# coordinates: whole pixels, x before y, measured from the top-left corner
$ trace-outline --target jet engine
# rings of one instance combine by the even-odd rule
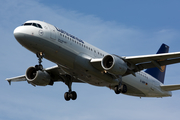
[[[126,72],[128,67],[127,66],[127,65],[121,58],[114,55],[107,55],[102,59],[101,64],[103,69],[108,72],[116,75],[124,75]]]
[[[37,70],[33,67],[29,67],[26,72],[26,78],[29,84],[30,82],[32,85],[45,86],[50,84],[51,80],[50,78],[51,78],[49,74],[45,71]]]

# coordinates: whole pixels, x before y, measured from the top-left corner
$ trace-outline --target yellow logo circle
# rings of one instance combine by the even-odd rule
[[[161,70],[159,71],[164,72],[165,71],[165,67],[167,66],[161,66]]]

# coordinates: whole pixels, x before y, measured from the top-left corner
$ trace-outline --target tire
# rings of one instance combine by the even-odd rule
[[[71,98],[72,100],[76,100],[77,99],[77,95],[75,91],[72,91],[71,94]]]
[[[64,95],[65,100],[68,101],[70,100],[69,93],[70,92],[66,92]]]
[[[43,66],[41,65],[35,65],[35,69],[38,71],[39,70],[43,70]]]
[[[38,72],[39,68],[39,65],[35,65],[35,68]]]
[[[115,86],[114,90],[116,94],[120,94],[121,91],[122,90],[117,87],[119,86]]]
[[[41,65],[39,65],[39,70],[43,70],[43,66]]]
[[[125,85],[123,85],[123,88],[122,93],[126,93],[127,91],[127,86]]]

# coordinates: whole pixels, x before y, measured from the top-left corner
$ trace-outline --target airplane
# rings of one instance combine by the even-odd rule
[[[33,20],[29,20],[22,25],[14,29],[14,35],[17,41],[24,47],[35,54],[38,59],[38,64],[34,66],[27,69],[25,75],[9,78],[6,79],[11,86],[11,82],[26,81],[30,84],[34,86],[43,86],[52,85],[56,82],[60,81],[65,83],[68,87],[68,92],[65,92],[64,97],[66,101],[73,100],[77,100],[77,93],[72,90],[72,83],[87,83],[91,85],[98,86],[107,87],[113,90],[117,94],[123,93],[122,94],[134,96],[139,97],[155,97],[160,98],[165,97],[172,96],[172,91],[180,89],[180,84],[172,85],[164,85],[164,78],[166,69],[166,65],[178,63],[180,62],[180,52],[176,52],[168,53],[169,49],[169,46],[163,43],[156,54],[124,57],[113,54],[110,54],[106,52],[63,30],[50,24],[43,21]],[[51,61],[58,65],[48,68],[43,68],[42,61],[43,57],[44,58]]]

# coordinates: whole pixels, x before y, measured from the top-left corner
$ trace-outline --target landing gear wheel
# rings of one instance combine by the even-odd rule
[[[70,99],[75,100],[77,99],[77,95],[75,91],[71,91],[73,92],[66,92],[64,95],[64,97],[66,101],[69,101]]]
[[[35,69],[38,70],[43,70],[43,66],[41,65],[35,65]]]
[[[121,92],[121,90],[118,85],[116,86],[115,86],[114,90],[116,94],[120,94]]]
[[[76,100],[77,99],[77,95],[75,91],[72,91],[71,94],[71,98],[72,100]]]
[[[127,86],[125,85],[123,85],[122,93],[126,93],[127,91]]]
[[[68,101],[70,100],[69,93],[70,92],[66,92],[64,95],[65,100]]]
[[[115,86],[114,90],[116,94],[120,94],[122,91],[122,93],[126,93],[127,91],[127,86],[125,85],[121,85],[121,86],[120,88],[117,84],[117,86]]]

